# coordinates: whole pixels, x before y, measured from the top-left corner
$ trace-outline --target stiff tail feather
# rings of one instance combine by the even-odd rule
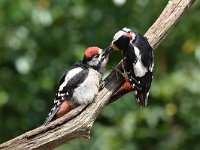
[[[65,101],[62,101],[62,103],[58,102],[56,104],[51,110],[47,118],[44,123],[44,125],[47,125],[48,124],[55,119],[59,118],[63,116],[67,113],[72,109],[68,101],[67,100],[63,100]]]
[[[43,124],[46,126],[48,124],[55,118],[56,114],[59,110],[59,107],[54,106],[51,110],[49,114],[48,115],[48,116]]]

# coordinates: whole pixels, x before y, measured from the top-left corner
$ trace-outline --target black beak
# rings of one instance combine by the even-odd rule
[[[107,57],[113,50],[111,46],[109,46],[105,49],[104,50],[102,55],[104,58]]]

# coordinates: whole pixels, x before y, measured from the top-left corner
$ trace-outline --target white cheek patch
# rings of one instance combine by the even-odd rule
[[[95,59],[92,60],[87,63],[87,64],[91,66],[97,66],[98,64],[98,63],[97,59],[93,60]]]

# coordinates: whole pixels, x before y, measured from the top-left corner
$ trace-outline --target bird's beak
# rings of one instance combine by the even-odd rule
[[[102,55],[104,58],[108,56],[109,56],[109,55],[113,50],[114,49],[110,46],[109,45],[106,49],[105,48],[102,54]]]

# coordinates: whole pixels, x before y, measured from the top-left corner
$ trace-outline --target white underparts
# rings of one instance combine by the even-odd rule
[[[88,104],[92,102],[97,94],[99,89],[99,85],[101,80],[101,74],[95,70],[93,69],[89,69],[89,73],[87,77],[83,83],[79,85],[79,87],[74,90],[73,97],[72,97],[75,102],[79,104]]]

